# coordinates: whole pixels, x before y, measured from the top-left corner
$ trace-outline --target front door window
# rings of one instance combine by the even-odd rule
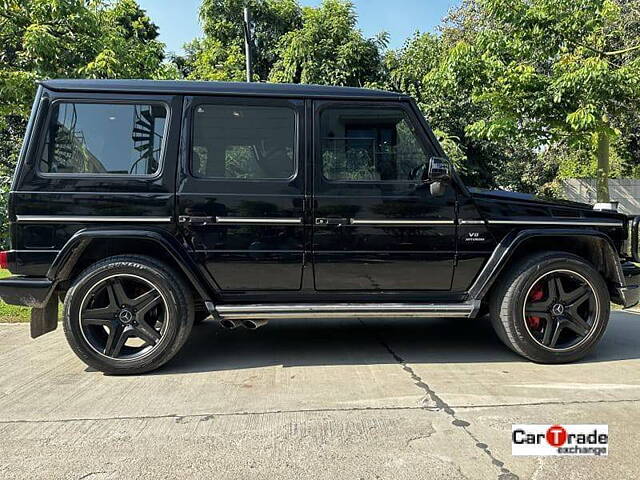
[[[321,118],[321,152],[323,176],[330,181],[415,181],[416,170],[427,163],[428,157],[416,136],[406,112],[392,109],[367,109],[339,108],[323,111]]]

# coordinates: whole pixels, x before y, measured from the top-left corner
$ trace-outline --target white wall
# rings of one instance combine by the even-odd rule
[[[619,212],[629,214],[640,215],[640,179],[609,179],[609,185],[610,197],[612,201],[619,201]],[[568,179],[562,181],[564,194],[567,199],[591,204],[596,203],[596,179]]]

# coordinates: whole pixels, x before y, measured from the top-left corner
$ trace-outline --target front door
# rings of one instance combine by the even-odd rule
[[[301,144],[304,116],[304,100],[203,97],[190,97],[185,100],[185,119],[182,173],[177,188],[179,222],[197,259],[206,269],[223,292],[277,290],[300,290],[304,252],[304,165]]]
[[[314,106],[315,159],[314,164],[314,212],[313,251],[315,286],[317,290],[385,291],[394,290],[450,290],[455,258],[455,191],[451,185],[439,196],[432,196],[428,185],[422,182],[422,173],[431,156],[437,156],[436,149],[409,105],[379,103],[317,101]]]

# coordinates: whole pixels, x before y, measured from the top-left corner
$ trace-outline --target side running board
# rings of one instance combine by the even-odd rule
[[[479,308],[479,301],[453,304],[406,304],[398,303],[392,304],[354,303],[332,304],[266,304],[244,305],[215,305],[209,304],[208,307],[214,309],[213,316],[222,319],[237,320],[260,319],[307,318],[366,317],[413,317],[417,318],[458,317],[475,317]]]

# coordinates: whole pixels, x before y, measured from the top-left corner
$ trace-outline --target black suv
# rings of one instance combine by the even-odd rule
[[[40,84],[10,194],[11,250],[0,255],[2,265],[15,275],[0,281],[0,295],[6,303],[32,306],[31,329],[33,338],[56,328],[59,300],[64,301],[63,326],[70,345],[83,362],[107,373],[135,373],[153,370],[168,361],[184,344],[194,324],[211,315],[225,327],[258,328],[271,319],[325,317],[477,317],[488,314],[500,339],[515,352],[537,362],[560,363],[578,359],[591,350],[605,332],[612,302],[628,307],[638,303],[640,271],[630,260],[637,257],[638,221],[609,209],[562,201],[544,201],[527,195],[469,189],[460,181],[412,98],[395,93],[360,89],[296,85],[137,81],[51,80]]]

